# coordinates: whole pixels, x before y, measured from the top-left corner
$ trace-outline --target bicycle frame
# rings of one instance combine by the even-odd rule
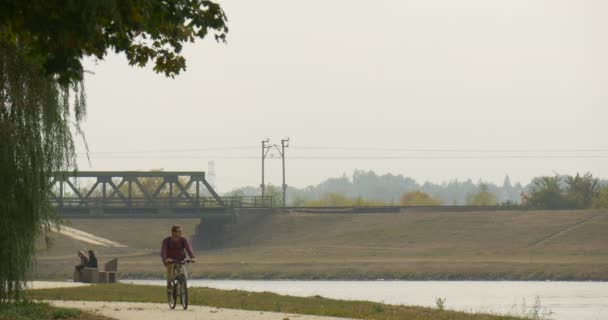
[[[173,280],[177,279],[178,277],[179,276],[183,276],[186,280],[187,278],[187,269],[185,265],[188,262],[182,261],[178,262],[171,263],[173,264]]]
[[[192,262],[194,262],[190,260],[185,260],[181,261],[177,261],[171,262],[173,270],[172,274],[172,278],[170,281],[170,289],[167,293],[168,302],[171,309],[174,309],[177,302],[177,297],[179,297],[180,302],[183,307],[183,309],[187,309],[188,305],[187,278],[187,270],[185,264]]]

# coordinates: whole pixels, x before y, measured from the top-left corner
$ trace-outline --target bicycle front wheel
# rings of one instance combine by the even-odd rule
[[[180,298],[180,302],[184,310],[187,309],[188,305],[188,298],[187,281],[185,278],[181,278],[179,282],[179,286],[180,294],[179,293]]]
[[[177,290],[178,290],[176,281],[172,281],[172,282],[168,290],[167,291],[167,300],[170,308],[173,309],[175,308],[177,300],[177,294],[178,294]]]

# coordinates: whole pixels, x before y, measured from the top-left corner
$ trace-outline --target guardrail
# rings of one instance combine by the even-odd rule
[[[91,208],[133,208],[131,209],[162,208],[168,209],[175,208],[190,208],[194,209],[217,208],[258,208],[262,207],[269,208],[273,208],[273,196],[267,196],[219,197],[223,205],[219,205],[217,199],[213,197],[200,197],[196,200],[164,198],[156,198],[151,200],[143,197],[131,198],[126,200],[114,198],[91,198],[83,199],[69,195],[65,196],[60,199],[56,198],[51,200],[52,205],[57,208],[66,209],[73,209],[86,207]]]

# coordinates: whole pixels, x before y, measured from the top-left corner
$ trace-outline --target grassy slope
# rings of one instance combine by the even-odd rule
[[[0,304],[0,320],[57,320],[61,319],[74,320],[113,320],[110,318],[74,309],[53,307],[45,303],[33,303],[23,302],[25,303],[7,304]]]
[[[190,270],[193,276],[252,278],[352,278],[450,279],[585,279],[608,280],[608,231],[608,213],[601,211],[545,211],[446,213],[355,214],[297,214],[242,216],[236,225],[229,225],[224,234],[224,248],[196,253],[201,263],[193,265]],[[112,256],[124,256],[120,263],[121,272],[132,275],[162,276],[158,255],[159,242],[173,223],[182,223],[186,233],[191,235],[198,220],[90,220],[73,220],[71,226],[130,245],[129,249],[123,250],[98,248],[103,259]],[[74,262],[74,241],[55,235],[55,247],[39,255],[39,276],[58,276]],[[535,245],[538,241],[598,214],[602,215],[547,242]]]
[[[366,319],[379,319],[442,320],[516,320],[520,318],[505,316],[496,316],[484,314],[471,314],[462,312],[444,311],[421,307],[387,305],[365,301],[349,301],[329,299],[318,297],[301,297],[283,296],[267,292],[257,293],[235,290],[228,291],[206,288],[189,288],[189,301],[191,305],[204,305],[216,307],[305,314]],[[66,300],[114,301],[149,302],[166,303],[166,298],[163,287],[116,284],[86,287],[37,290],[28,291],[28,297],[35,299]]]

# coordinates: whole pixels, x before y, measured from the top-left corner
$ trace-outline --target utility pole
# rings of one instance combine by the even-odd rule
[[[285,182],[285,148],[290,146],[289,145],[289,138],[287,138],[281,140],[281,148],[279,151],[278,146],[275,145],[281,156],[282,160],[282,190],[282,202],[284,208],[286,205],[286,192],[287,186]]]
[[[264,181],[264,161],[268,152],[270,148],[271,147],[266,145],[269,141],[268,137],[267,139],[262,140],[262,172],[261,179],[262,179],[260,187],[261,187],[262,205],[263,207],[264,203],[265,186]]]
[[[214,166],[214,161],[208,161],[208,170],[207,179],[209,183],[212,187],[213,189],[217,189],[216,182],[216,176]]]

